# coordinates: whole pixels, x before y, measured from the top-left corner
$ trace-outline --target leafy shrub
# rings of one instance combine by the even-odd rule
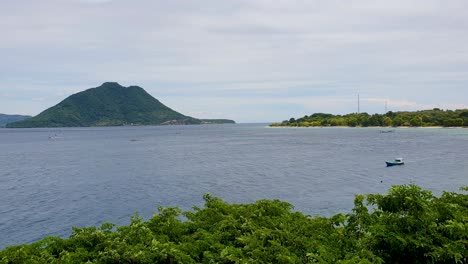
[[[128,226],[117,227],[107,222],[100,227],[74,228],[71,236],[67,239],[48,237],[36,243],[9,247],[0,252],[0,263],[468,263],[468,195],[454,192],[445,192],[438,198],[430,192],[412,184],[392,187],[387,194],[356,195],[354,209],[346,215],[338,214],[329,218],[308,216],[294,211],[291,204],[277,200],[262,200],[249,204],[229,204],[206,193],[204,208],[196,208],[191,212],[183,212],[177,207],[162,208],[147,221],[135,214]],[[185,215],[186,221],[179,220]]]

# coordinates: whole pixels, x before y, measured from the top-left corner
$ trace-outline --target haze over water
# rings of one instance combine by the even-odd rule
[[[348,212],[352,208],[354,195],[361,193],[385,193],[391,185],[413,183],[439,194],[443,190],[455,190],[468,183],[468,129],[395,129],[395,133],[379,133],[380,128],[269,128],[264,124],[243,124],[235,125],[169,126],[47,129],[0,129],[0,248],[19,243],[29,243],[50,235],[67,237],[71,232],[71,227],[99,225],[105,221],[127,225],[132,214],[137,211],[146,218],[155,213],[157,206],[180,206],[184,211],[203,204],[202,195],[208,192],[232,203],[244,203],[262,199],[279,199],[292,203],[296,210],[312,215],[329,215]],[[406,165],[386,168],[384,161],[404,157]]]

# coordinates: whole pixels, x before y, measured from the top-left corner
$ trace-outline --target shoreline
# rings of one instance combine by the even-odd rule
[[[421,127],[423,126],[418,127],[404,126],[392,127],[374,126],[370,126],[366,127],[358,126],[353,127],[349,126],[274,126],[268,125],[268,127],[273,128],[371,128],[392,129],[396,129],[400,128],[407,129],[413,128],[418,129],[468,129],[468,127],[453,127],[433,126],[429,126]]]

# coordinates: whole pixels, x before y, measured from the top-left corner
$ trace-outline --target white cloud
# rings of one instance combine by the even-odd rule
[[[0,93],[14,94],[24,103],[33,97],[26,91],[28,87],[41,87],[43,104],[28,104],[6,102],[4,97],[0,98],[0,112],[37,112],[56,103],[56,94],[96,86],[105,81],[115,81],[142,86],[156,96],[177,97],[179,101],[184,100],[183,110],[195,112],[246,112],[239,108],[266,113],[261,116],[273,121],[283,112],[320,111],[345,112],[354,111],[354,97],[359,92],[370,98],[384,98],[391,94],[396,107],[408,108],[443,104],[449,106],[464,105],[468,96],[468,50],[468,21],[466,1],[404,0],[387,1],[373,0],[351,1],[268,1],[264,0],[234,1],[162,1],[138,0],[134,1],[52,0],[37,1],[23,0],[0,3],[0,81]],[[209,109],[190,102],[195,95],[201,101],[214,95],[218,98],[229,98],[232,102],[231,108],[225,110]],[[369,101],[370,112],[382,109],[377,103]],[[251,120],[253,116],[246,113],[238,116],[240,120]],[[270,100],[268,104],[255,104],[259,99]],[[303,97],[313,104],[298,101]],[[340,102],[347,97],[350,103]]]

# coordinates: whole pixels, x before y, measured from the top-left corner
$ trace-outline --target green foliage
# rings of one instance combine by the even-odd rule
[[[423,190],[414,185],[394,186],[387,195],[367,195],[368,204],[378,207],[371,216],[373,223],[364,229],[372,234],[365,239],[368,246],[387,263],[466,263],[468,254],[468,196],[456,193],[445,192],[438,198],[433,196],[431,192]]]
[[[26,120],[8,124],[7,127],[77,127],[100,126],[144,125],[155,125],[162,124],[169,121],[178,124],[200,124],[200,120],[183,115],[169,108],[150,95],[143,89],[137,86],[124,87],[116,83],[107,82],[99,87],[86,90],[70,96],[55,106],[48,109],[36,116]]]
[[[249,204],[229,204],[206,193],[204,208],[195,208],[190,212],[183,212],[177,207],[159,208],[157,213],[147,221],[135,214],[128,226],[117,227],[105,222],[101,227],[73,228],[73,234],[67,239],[48,237],[36,243],[9,247],[0,252],[0,263],[468,263],[468,195],[454,192],[445,192],[438,198],[430,192],[411,184],[392,187],[387,194],[356,195],[354,209],[348,215],[338,214],[329,218],[308,216],[294,211],[291,204],[277,200],[262,200]],[[467,191],[468,187],[463,187],[461,191]],[[181,221],[182,215],[187,220]]]
[[[347,126],[354,127],[359,126],[363,127],[374,126],[410,126],[414,127],[429,126],[461,127],[463,126],[468,127],[468,109],[451,111],[452,110],[443,111],[437,108],[432,110],[427,110],[412,112],[388,112],[384,115],[377,114],[369,115],[367,113],[340,115],[335,115],[318,113],[296,119],[292,118],[288,121],[284,121],[280,123],[273,124],[270,126],[303,126],[307,127],[312,126]]]

